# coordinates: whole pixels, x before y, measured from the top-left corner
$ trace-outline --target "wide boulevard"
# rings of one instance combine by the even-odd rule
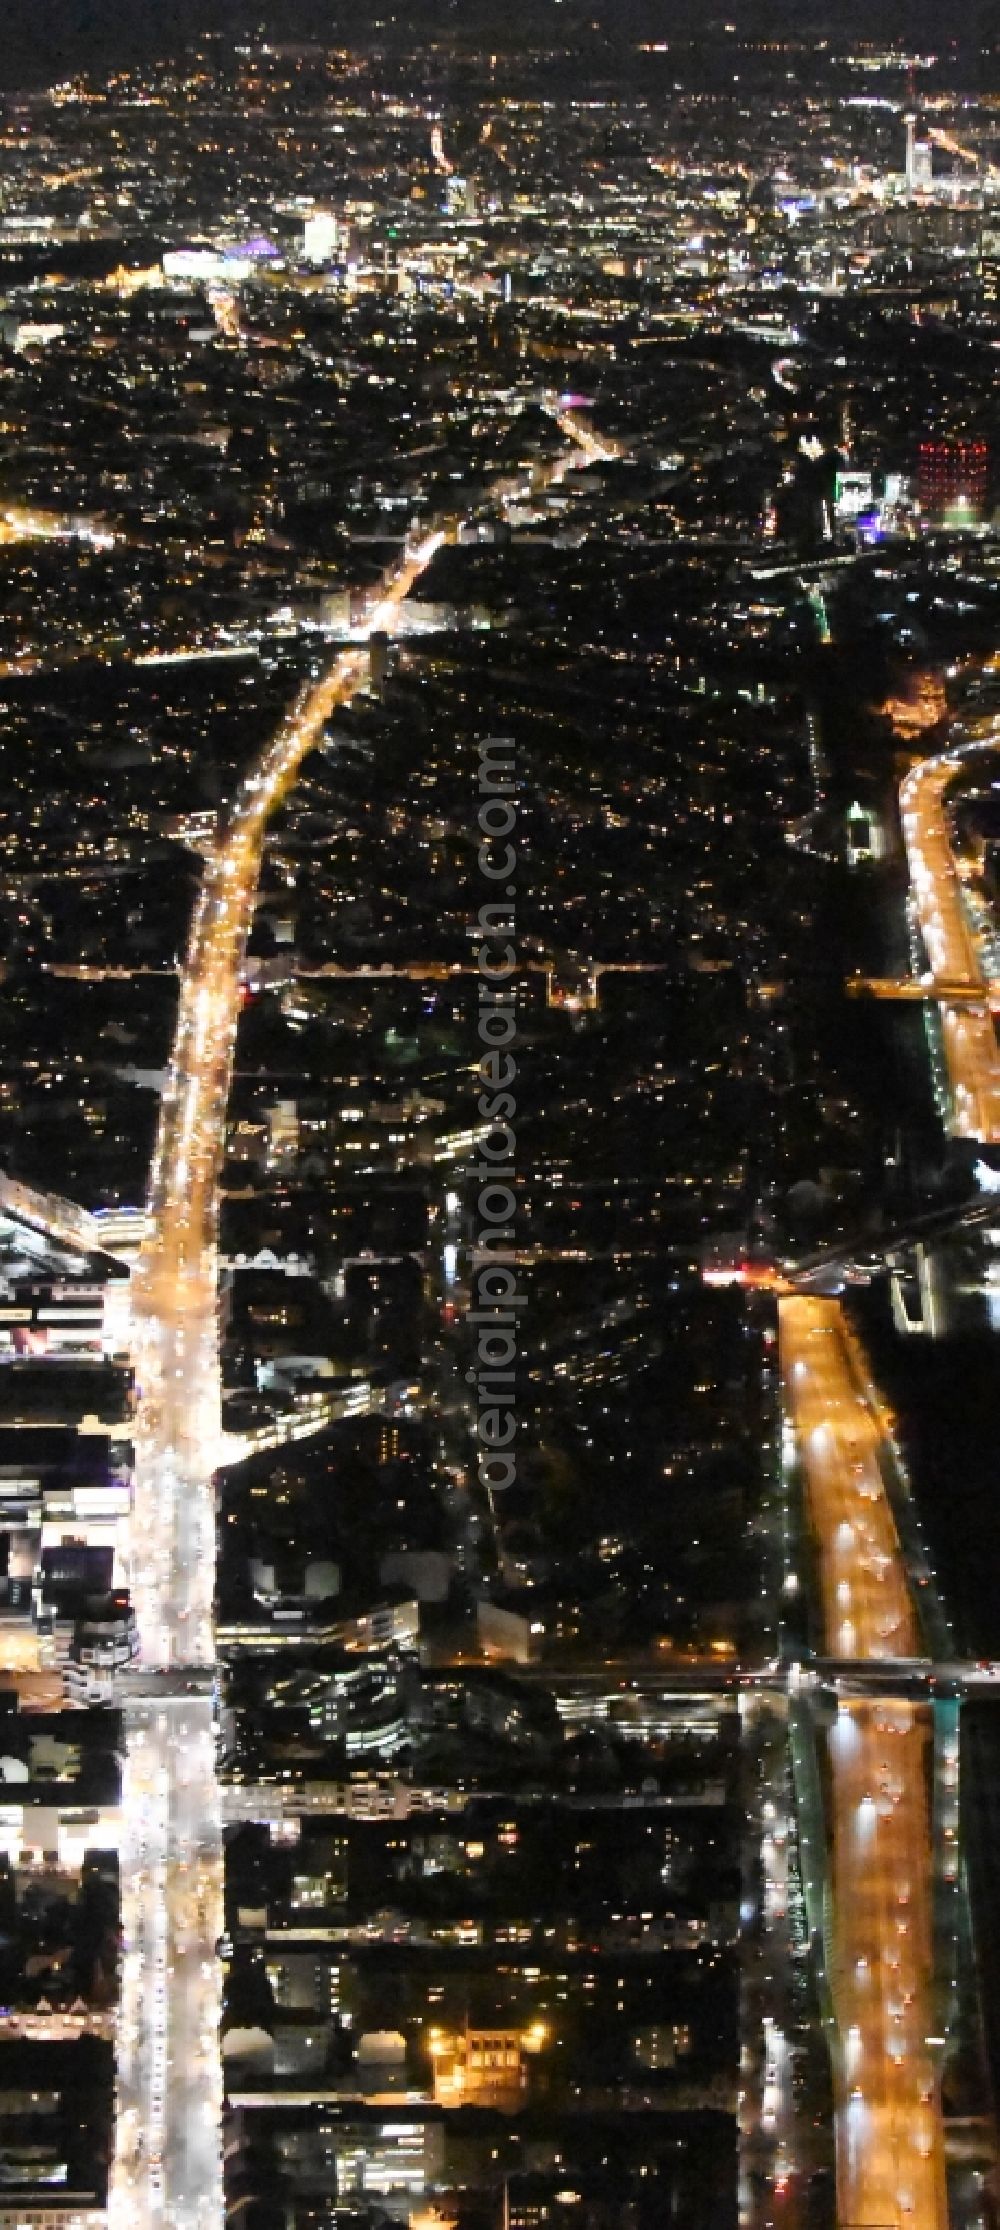
[[[124,1959],[117,2083],[116,2142],[110,2209],[113,2230],[162,2224],[172,2230],[216,2230],[222,2219],[219,1937],[224,1925],[221,1808],[216,1775],[213,1702],[198,1694],[181,1710],[175,1696],[158,1695],[158,1676],[180,1666],[195,1677],[214,1666],[215,1504],[213,1477],[222,1444],[217,1308],[219,1187],[245,949],[252,920],[267,822],[334,710],[354,696],[368,678],[368,651],[362,642],[341,654],[315,683],[304,687],[241,789],[207,864],[194,914],[181,985],[174,1047],[162,1105],[149,1195],[150,1235],[135,1274],[133,1296],[138,1399],[130,1578],[140,1634],[147,1691],[125,1703],[127,1757],[122,1858]],[[368,615],[366,635],[391,626],[393,614],[446,538],[436,530],[408,555]]]
[[[109,2196],[110,2230],[220,2230],[224,2219],[221,2146],[220,1971],[216,1948],[224,1925],[222,1832],[210,1677],[215,1660],[216,1469],[222,1449],[218,1306],[219,1192],[243,970],[268,822],[329,722],[369,681],[368,638],[392,630],[399,607],[457,526],[453,521],[423,535],[384,582],[355,641],[303,688],[241,786],[206,863],[182,972],[174,1044],[162,1101],[149,1193],[149,1234],[132,1281],[137,1386],[136,1453],[129,1574],[141,1642],[143,1673],[125,1701],[126,1765],[122,1851],[123,1978],[117,2063],[116,2140]],[[493,489],[492,503],[509,501],[611,451],[554,404],[547,405],[573,448],[524,479]]]
[[[937,2074],[927,2040],[934,2028],[932,1913],[933,1852],[930,1801],[931,1718],[925,1705],[880,1696],[840,1701],[828,1746],[832,1908],[827,1962],[838,2035],[834,2063],[838,2223],[856,2230],[947,2230],[943,2128]],[[828,1655],[877,1665],[921,1657],[922,1643],[899,1539],[884,1483],[886,1426],[871,1396],[839,1302],[790,1295],[780,1301],[781,1364],[786,1415],[792,1423],[805,1480],[810,1535],[816,1555]]]
[[[930,968],[930,984],[942,985],[938,1007],[951,1105],[950,1126],[957,1135],[993,1142],[1000,1140],[1000,1069],[995,1022],[990,1004],[990,983],[973,925],[953,844],[947,800],[948,791],[968,766],[970,754],[1000,749],[1000,725],[982,739],[923,760],[909,772],[900,788],[900,808],[913,907]],[[982,1004],[974,997],[982,989]],[[964,994],[949,998],[949,990]]]

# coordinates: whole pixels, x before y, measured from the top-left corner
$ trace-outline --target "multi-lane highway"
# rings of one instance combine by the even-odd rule
[[[970,754],[1000,749],[1000,725],[985,739],[922,760],[906,777],[900,789],[900,807],[913,906],[930,967],[930,982],[941,981],[939,1009],[951,1104],[950,1125],[956,1135],[996,1142],[1000,1137],[1000,1065],[988,976],[973,927],[952,843],[946,794],[968,764]],[[982,1004],[974,996],[981,989]]]
[[[828,1744],[831,1902],[829,1974],[839,2038],[834,2060],[838,2222],[862,2230],[947,2230],[943,2129],[937,2076],[929,2040],[934,2028],[931,1910],[933,1866],[929,1760],[931,1724],[929,1708],[902,1699],[841,1699]],[[804,1470],[810,1532],[816,1554],[828,1654],[874,1664],[921,1657],[922,1644],[895,1522],[883,1482],[884,1423],[865,1393],[861,1371],[839,1302],[789,1295],[779,1302],[783,1397]]]
[[[834,2059],[838,2222],[862,2230],[947,2230],[948,2214],[935,2016],[933,1928],[932,1725],[929,1706],[885,1691],[892,1665],[921,1659],[924,1648],[913,1593],[884,1481],[890,1468],[886,1426],[838,1301],[790,1293],[779,1304],[784,1404],[802,1467],[828,1658],[879,1671],[870,1693],[843,1681],[827,1751],[830,1897],[827,1956],[837,2035]],[[1000,1072],[991,977],[952,839],[947,795],[975,753],[1000,749],[999,728],[918,763],[900,786],[900,806],[914,916],[929,967],[913,988],[939,1003],[950,1125],[955,1135],[995,1142],[1000,1138]]]
[[[885,1429],[859,1389],[842,1309],[835,1300],[789,1295],[779,1305],[786,1404],[802,1451],[811,1529],[820,1549],[819,1564],[826,1646],[830,1657],[872,1660],[921,1657],[921,1644],[896,1528],[878,1465]]]
[[[943,2128],[937,2071],[928,2039],[934,2028],[932,1936],[932,1853],[929,1809],[931,1722],[928,1708],[897,1700],[842,1701],[829,1743],[832,1796],[832,1956],[830,1979],[841,2047],[835,2072],[838,2212],[841,2223],[888,2230],[948,2230]]]

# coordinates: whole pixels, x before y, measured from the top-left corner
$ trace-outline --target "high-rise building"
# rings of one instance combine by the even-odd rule
[[[340,242],[340,229],[337,218],[329,211],[316,209],[305,220],[303,230],[302,249],[304,260],[316,265],[325,265],[332,261],[336,255]]]
[[[449,216],[472,218],[476,216],[478,207],[475,182],[452,172],[445,182],[443,205],[445,213]]]
[[[989,446],[982,440],[950,439],[931,439],[921,443],[918,456],[917,497],[920,514],[932,524],[958,526],[976,524],[984,515],[989,479]]]
[[[917,137],[917,118],[913,112],[909,112],[904,119],[906,131],[905,175],[906,191],[911,194],[929,191],[933,183],[933,149],[930,139]]]
[[[918,192],[928,192],[933,184],[933,152],[932,143],[928,140],[918,140],[915,145],[913,171],[911,190]]]
[[[1000,212],[984,222],[981,239],[980,268],[982,299],[984,309],[995,318],[1000,317]]]

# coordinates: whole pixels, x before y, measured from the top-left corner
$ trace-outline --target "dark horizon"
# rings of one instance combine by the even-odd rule
[[[569,0],[443,0],[412,0],[404,7],[387,0],[362,0],[355,6],[336,0],[168,0],[162,5],[129,6],[126,0],[47,0],[35,11],[22,2],[15,19],[6,21],[0,59],[0,84],[8,90],[41,86],[81,70],[140,62],[181,48],[201,33],[311,39],[338,38],[360,43],[377,31],[381,39],[400,41],[411,31],[418,36],[445,35],[453,42],[490,35],[504,45],[545,27],[569,44],[579,31],[601,30],[617,42],[641,36],[687,35],[728,19],[746,30],[785,28],[818,35],[855,32],[873,36],[911,35],[944,48],[959,41],[982,45],[998,39],[990,0],[958,0],[949,12],[948,38],[942,40],[937,0],[879,0],[875,7],[853,0],[739,0],[712,9],[709,15],[693,0]]]

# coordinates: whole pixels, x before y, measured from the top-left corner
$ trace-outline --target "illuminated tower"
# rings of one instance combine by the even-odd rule
[[[432,158],[437,169],[444,175],[450,175],[453,168],[445,152],[444,145],[442,124],[438,121],[432,126],[430,145]]]
[[[914,189],[915,156],[916,144],[916,115],[911,111],[904,116],[906,134],[905,177],[907,191],[911,193]]]
[[[930,139],[917,137],[917,116],[913,110],[908,110],[904,118],[906,131],[905,182],[907,194],[921,193],[930,190],[933,182],[933,149]]]

